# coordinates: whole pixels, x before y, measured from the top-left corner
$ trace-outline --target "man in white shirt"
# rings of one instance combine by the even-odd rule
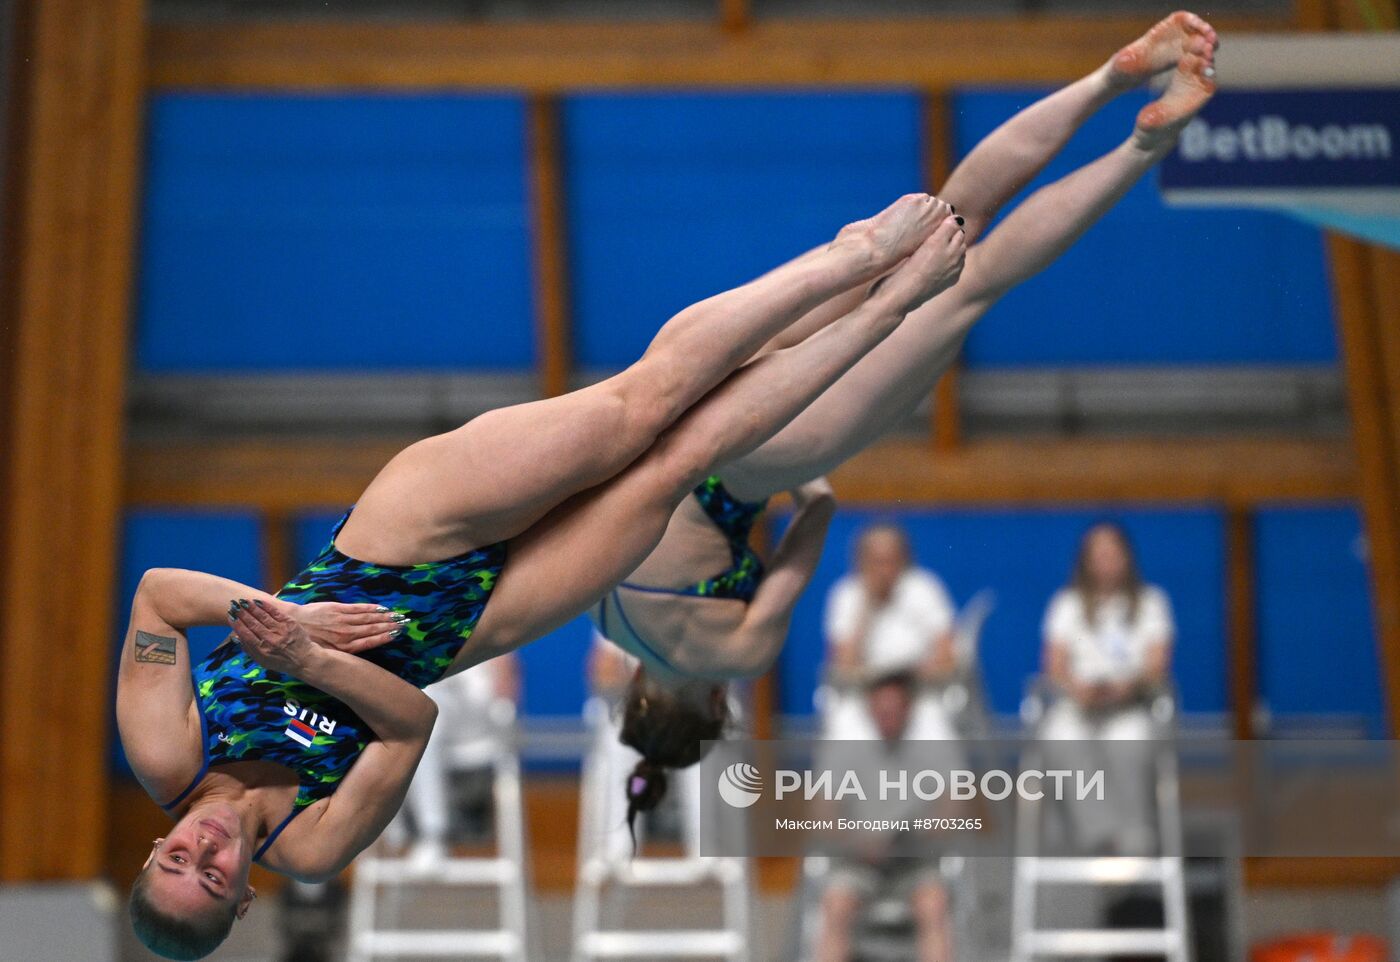
[[[901,832],[871,832],[861,835],[863,854],[833,857],[821,902],[821,930],[814,950],[815,962],[849,962],[854,957],[853,944],[862,908],[875,897],[888,896],[907,902],[913,915],[917,942],[912,957],[920,962],[948,962],[953,956],[949,894],[940,871],[937,857],[908,857],[901,852],[907,840]],[[909,743],[909,730],[918,696],[919,682],[912,674],[896,672],[873,678],[859,689],[857,695],[867,707],[878,745],[859,745],[857,758],[839,750],[848,746],[832,745],[828,765],[857,772],[861,784],[875,785],[882,771],[908,771],[927,766],[944,770],[959,767],[953,758],[933,762],[927,751]],[[834,803],[834,812],[857,819],[869,818],[894,821],[937,814],[934,805],[910,796],[901,810],[886,799],[873,804],[844,799]]]
[[[876,524],[863,531],[856,545],[856,571],[840,579],[829,592],[825,615],[825,632],[828,644],[829,678],[837,691],[826,718],[826,738],[874,740],[879,737],[863,697],[849,695],[849,688],[867,679],[895,672],[910,672],[927,682],[947,681],[957,671],[959,659],[954,640],[954,606],[945,586],[933,573],[914,566],[905,531],[892,524]],[[949,718],[934,693],[926,692],[917,697],[907,736],[913,739],[946,739],[956,737]]]

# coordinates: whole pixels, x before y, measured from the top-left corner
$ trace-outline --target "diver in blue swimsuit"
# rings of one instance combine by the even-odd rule
[[[208,574],[164,568],[147,573],[134,598],[119,670],[116,713],[126,756],[142,786],[178,820],[155,844],[133,888],[129,912],[140,940],[167,958],[198,959],[216,948],[253,899],[247,876],[252,861],[302,879],[334,876],[376,838],[398,809],[437,716],[421,686],[519,647],[586,612],[642,563],[662,538],[672,514],[714,471],[770,438],[899,325],[907,313],[956,282],[962,267],[961,231],[946,203],[911,193],[871,218],[848,226],[825,248],[682,311],[662,327],[642,358],[619,374],[570,394],[489,412],[452,431],[417,442],[397,454],[371,482],[318,558],[275,596]],[[883,286],[817,335],[755,358],[767,342],[826,301],[884,275]],[[186,631],[207,624],[226,624],[234,636],[204,661],[191,666]],[[713,589],[744,591],[742,570]]]

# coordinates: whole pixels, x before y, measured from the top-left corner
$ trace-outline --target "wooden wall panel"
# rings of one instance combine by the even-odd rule
[[[729,87],[853,84],[935,89],[989,83],[1061,83],[1093,70],[1143,26],[1143,17],[1137,15],[1087,18],[1047,16],[999,19],[990,31],[986,18],[924,18],[904,20],[752,20],[742,30],[718,30],[712,21],[432,23],[244,21],[221,24],[180,23],[157,26],[152,31],[152,84],[160,89],[378,89],[505,88],[551,93],[580,88],[667,86]],[[1214,17],[1222,33],[1295,29],[1294,17]]]
[[[1213,502],[1233,506],[1343,500],[1357,497],[1357,468],[1350,444],[1345,439],[1233,438],[1190,438],[1049,440],[1007,439],[968,441],[952,452],[935,452],[925,439],[893,439],[874,444],[831,474],[842,501],[923,506],[936,504],[1173,503]],[[383,464],[414,437],[349,444],[308,439],[279,441],[143,443],[134,446],[127,475],[129,500],[143,506],[244,506],[260,511],[334,509],[353,502]]]
[[[1394,283],[1378,277],[1376,271],[1395,267],[1390,255],[1381,255],[1359,242],[1333,234],[1329,239],[1334,291],[1359,476],[1361,501],[1366,526],[1381,668],[1386,685],[1392,733],[1400,732],[1400,435],[1395,434],[1396,406],[1400,404],[1400,394],[1391,393],[1391,384],[1400,383],[1400,371],[1390,371],[1390,365],[1400,360],[1392,328],[1400,306]]]
[[[543,396],[554,397],[568,392],[572,366],[572,334],[569,311],[568,260],[564,206],[559,102],[546,94],[531,97],[528,105],[529,169],[531,189],[531,228],[533,251],[538,367]]]
[[[143,82],[144,0],[30,0],[24,61],[14,92],[24,114],[17,167],[13,283],[5,289],[8,325],[0,336],[10,359],[10,377],[3,386],[3,503],[0,518],[7,532],[0,567],[5,603],[0,610],[0,799],[0,880],[83,878],[100,872],[104,844],[108,725],[108,664],[112,643],[114,564],[122,478],[123,407],[134,204]]]

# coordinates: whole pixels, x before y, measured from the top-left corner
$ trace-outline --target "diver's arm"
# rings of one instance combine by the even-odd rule
[[[362,649],[375,647],[392,639],[400,627],[393,611],[375,604],[344,604],[333,602],[315,602],[303,605],[279,599],[273,595],[229,579],[199,571],[174,568],[152,568],[143,576],[141,589],[152,606],[169,624],[182,629],[198,626],[227,625],[236,598],[250,603],[258,602],[299,622],[315,644],[329,647]]]
[[[435,703],[413,685],[361,657],[314,645],[297,622],[262,603],[238,607],[232,620],[235,637],[250,656],[269,669],[292,675],[345,703],[377,736],[362,752],[324,807],[293,821],[270,854],[269,866],[305,880],[327,879],[337,873],[378,836],[400,807],[439,713]]]
[[[308,882],[329,880],[350,864],[358,854],[374,842],[401,807],[431,731],[430,720],[418,737],[374,741],[367,745],[318,815],[315,808],[291,822],[264,859],[268,867]],[[424,695],[435,717],[437,707]]]
[[[835,497],[826,478],[818,478],[791,492],[798,508],[774,554],[759,586],[748,606],[742,626],[734,641],[746,650],[734,652],[736,664],[744,664],[746,676],[766,671],[786,637],[794,607],[813,576],[820,559],[829,525],[835,511]]]
[[[184,621],[165,611],[160,602],[160,568],[144,575],[132,600],[131,615],[119,661],[116,703],[118,728],[126,757],[142,786],[157,802],[168,802],[186,788],[202,764],[201,729],[191,681],[191,667]]]
[[[345,703],[385,742],[426,740],[438,712],[435,703],[411,683],[361,657],[314,644],[303,626],[295,619],[264,603],[251,602],[236,607],[230,621],[236,639],[250,657],[265,667],[297,678]]]

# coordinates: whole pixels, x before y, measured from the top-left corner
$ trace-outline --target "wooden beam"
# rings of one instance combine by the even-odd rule
[[[933,445],[935,450],[944,453],[955,451],[963,444],[959,388],[960,361],[955,360],[939,380],[935,388],[931,408]]]
[[[535,288],[538,366],[543,396],[554,397],[568,392],[572,366],[569,311],[567,240],[564,209],[559,105],[556,98],[538,93],[531,97],[528,106],[534,282]]]
[[[1023,505],[1137,503],[1178,504],[1200,502],[1246,507],[1272,502],[1342,501],[1356,494],[1355,460],[1345,441],[1250,438],[1163,438],[1074,440],[1006,439],[968,441],[952,453],[935,452],[922,442],[890,441],[873,446],[832,473],[831,479],[842,502],[893,503],[904,505]]]
[[[1400,454],[1400,325],[1394,322],[1400,315],[1400,253],[1376,245],[1368,249],[1374,308],[1373,317],[1377,351],[1376,361],[1386,402],[1383,409],[1388,434],[1392,444],[1392,458]],[[1400,465],[1394,465],[1395,476],[1400,479]]]
[[[727,33],[739,33],[749,28],[752,20],[751,0],[719,0],[719,13],[721,26]]]
[[[1141,16],[1080,18],[1044,16],[998,20],[993,30],[983,18],[927,18],[908,20],[757,20],[740,33],[726,33],[705,22],[583,22],[403,23],[328,21],[252,21],[166,24],[153,27],[150,81],[154,89],[376,89],[421,90],[496,88],[552,93],[568,90],[649,86],[731,87],[783,87],[850,84],[938,90],[966,84],[1059,84],[1084,75],[1143,28]],[[1292,16],[1215,18],[1222,33],[1297,29]]]
[[[1380,889],[1390,886],[1400,873],[1400,859],[1387,857],[1323,858],[1280,858],[1254,857],[1245,859],[1244,871],[1246,884],[1250,889],[1267,888],[1341,888],[1354,889],[1360,887]]]
[[[1392,733],[1400,731],[1400,438],[1393,435],[1393,405],[1400,404],[1400,397],[1388,393],[1387,354],[1394,332],[1384,332],[1400,304],[1376,302],[1378,296],[1392,297],[1391,288],[1378,288],[1371,253],[1364,244],[1336,235],[1329,236],[1334,295],[1347,385],[1352,430],[1359,470],[1359,488],[1369,547],[1369,566],[1381,664],[1388,697]]]
[[[1325,31],[1333,28],[1337,25],[1333,22],[1334,14],[1332,0],[1295,0],[1295,20],[1299,29],[1314,31]]]
[[[936,194],[949,180],[955,165],[954,134],[950,91],[943,89],[924,93],[922,143],[928,190]],[[958,360],[938,382],[933,393],[930,410],[930,431],[935,449],[946,452],[957,448],[961,442],[961,417],[958,388]]]
[[[102,871],[108,758],[108,667],[112,653],[116,538],[121,505],[123,409],[143,81],[144,3],[140,0],[29,0],[19,82],[12,94],[22,102],[21,150],[14,188],[17,198],[13,284],[0,295],[9,300],[0,350],[14,355],[9,380],[0,387],[5,435],[0,441],[0,519],[8,532],[0,561],[0,584],[11,603],[0,609],[0,797],[0,881],[96,877]],[[55,596],[55,571],[71,589]],[[65,732],[61,747],[52,736],[57,723]]]
[[[294,517],[286,510],[271,510],[263,513],[260,519],[260,529],[263,575],[263,587],[268,591],[275,593],[293,577],[299,569],[295,547]]]
[[[1233,508],[1227,512],[1226,549],[1227,583],[1226,587],[1232,729],[1234,737],[1241,740],[1253,738],[1258,689],[1254,518],[1247,509]]]
[[[1347,440],[1203,437],[1058,441],[1034,439],[970,441],[951,454],[934,453],[924,439],[898,439],[878,443],[849,461],[832,475],[843,501],[915,505],[954,504],[1025,504],[1141,502],[1170,503],[1210,502],[1245,507],[1271,502],[1342,501],[1357,496],[1356,462]],[[127,477],[127,499],[143,506],[236,506],[261,511],[331,509],[352,503],[385,462],[416,437],[358,443],[304,439],[250,442],[139,443],[133,446]]]

